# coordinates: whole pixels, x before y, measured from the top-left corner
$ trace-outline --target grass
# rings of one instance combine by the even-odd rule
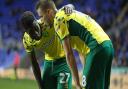
[[[38,87],[36,81],[30,80],[25,80],[27,79],[21,80],[15,80],[9,79],[5,79],[1,78],[3,79],[0,78],[0,89],[38,89]]]
[[[5,78],[0,78],[0,89],[39,89],[36,82],[37,81],[24,79],[20,80],[16,80]]]

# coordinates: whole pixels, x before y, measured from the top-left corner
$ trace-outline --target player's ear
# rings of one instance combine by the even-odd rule
[[[47,9],[47,13],[49,16],[52,12],[52,10],[51,9]]]

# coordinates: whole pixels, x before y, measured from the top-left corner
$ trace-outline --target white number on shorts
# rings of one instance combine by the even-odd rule
[[[85,87],[87,83],[86,82],[86,77],[87,76],[83,75],[82,80],[82,86]]]
[[[60,77],[60,83],[67,83],[69,79],[70,75],[70,73],[60,73],[60,75],[61,79]]]

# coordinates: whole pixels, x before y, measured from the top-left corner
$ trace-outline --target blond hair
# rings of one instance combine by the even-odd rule
[[[45,11],[48,9],[51,9],[56,10],[56,8],[55,3],[51,0],[39,0],[36,5],[36,10],[40,8]]]

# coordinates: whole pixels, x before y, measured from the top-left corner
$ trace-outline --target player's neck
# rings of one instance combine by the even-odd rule
[[[53,15],[53,20],[58,10],[56,9],[55,8]]]

